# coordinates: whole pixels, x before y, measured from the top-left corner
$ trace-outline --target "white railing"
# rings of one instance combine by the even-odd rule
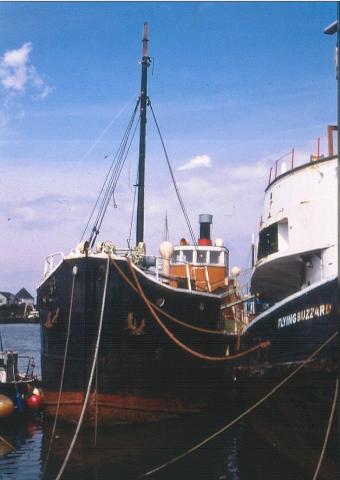
[[[63,252],[56,252],[47,256],[45,260],[44,269],[44,278],[45,278],[51,274],[60,264],[64,259],[65,258]],[[59,256],[60,257],[61,257],[58,263],[57,261],[56,263],[55,258]]]

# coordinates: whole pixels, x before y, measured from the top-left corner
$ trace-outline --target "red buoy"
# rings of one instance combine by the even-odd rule
[[[28,408],[32,410],[40,410],[42,406],[43,402],[42,398],[40,395],[32,394],[27,398],[25,402]]]

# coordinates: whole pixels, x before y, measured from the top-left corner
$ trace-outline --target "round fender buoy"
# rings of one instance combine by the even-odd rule
[[[6,396],[1,394],[0,397],[0,418],[2,418],[9,417],[14,411],[14,404],[12,400]]]
[[[43,400],[42,402],[42,397],[39,395],[31,394],[26,400],[26,404],[29,409],[34,410],[40,410],[42,406]]]
[[[34,388],[32,393],[35,395],[42,396],[42,392],[39,388],[35,387]]]

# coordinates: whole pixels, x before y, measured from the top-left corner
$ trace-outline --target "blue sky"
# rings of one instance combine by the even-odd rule
[[[198,213],[212,213],[214,217],[213,235],[224,239],[231,252],[232,264],[245,268],[249,257],[251,234],[257,231],[269,168],[276,159],[295,147],[297,162],[307,161],[311,153],[315,153],[317,138],[321,137],[321,152],[326,153],[326,125],[336,122],[336,87],[334,69],[335,38],[323,35],[323,29],[336,18],[336,2],[104,2],[39,2],[9,3],[1,2],[0,7],[0,229],[0,290],[18,291],[23,285],[33,293],[40,280],[45,256],[57,250],[69,252],[78,242],[90,211],[132,110],[139,87],[142,25],[145,20],[149,23],[149,54],[154,60],[153,72],[149,69],[149,92],[191,221],[196,231]],[[148,253],[157,253],[164,229],[164,217],[167,210],[171,239],[175,244],[187,231],[170,182],[160,144],[150,117],[148,124],[146,216],[146,238]],[[136,164],[136,147],[132,147],[116,196],[117,210],[110,206],[101,238],[125,247],[129,229]],[[111,122],[111,126],[95,147],[96,141]]]

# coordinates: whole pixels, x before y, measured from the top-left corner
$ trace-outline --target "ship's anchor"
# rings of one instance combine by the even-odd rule
[[[57,307],[57,308],[53,314],[50,310],[47,315],[47,319],[44,325],[45,328],[49,329],[53,328],[58,324],[60,316],[60,307]]]
[[[144,331],[146,323],[144,317],[142,320],[138,321],[135,317],[133,312],[129,312],[127,318],[127,328],[131,333],[133,335],[137,336],[145,334],[145,331]]]

